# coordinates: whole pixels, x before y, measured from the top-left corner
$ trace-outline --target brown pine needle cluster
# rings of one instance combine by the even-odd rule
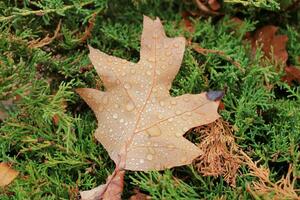
[[[236,175],[242,161],[238,155],[238,147],[235,141],[232,128],[229,123],[220,118],[214,122],[207,125],[196,128],[195,131],[200,134],[201,141],[198,146],[203,152],[195,161],[195,165],[198,171],[205,176],[223,176],[226,182],[232,186],[235,186],[236,182]]]
[[[293,167],[294,166],[290,165],[286,176],[281,178],[280,180],[274,183],[269,179],[270,175],[270,170],[262,166],[258,167],[257,162],[253,162],[250,157],[248,157],[245,153],[241,151],[241,154],[250,171],[250,175],[258,178],[257,181],[252,182],[252,185],[247,185],[247,191],[255,197],[263,197],[263,199],[271,200],[281,200],[285,199],[292,200],[300,200],[299,194],[300,190],[295,188],[296,181],[300,179],[300,177],[293,174]]]

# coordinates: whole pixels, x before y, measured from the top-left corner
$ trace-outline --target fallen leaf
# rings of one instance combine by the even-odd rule
[[[121,195],[123,190],[124,184],[123,186],[125,170],[118,170],[117,174],[112,174],[114,175],[109,176],[106,183],[99,186],[91,190],[86,191],[82,191],[80,192],[81,198],[81,200],[95,200],[102,199],[113,200],[117,200],[121,199]]]
[[[151,200],[151,197],[150,196],[140,192],[138,189],[135,189],[134,192],[135,194],[130,197],[129,200]]]
[[[185,11],[185,12],[182,13],[182,15],[183,21],[182,21],[184,29],[189,32],[192,33],[196,30],[195,29],[190,19],[188,18],[192,15],[190,13]]]
[[[98,121],[98,127],[95,133],[96,139],[101,142],[116,165],[117,169],[123,169],[137,171],[160,170],[189,164],[203,152],[198,147],[182,136],[191,128],[212,122],[219,118],[217,111],[219,101],[211,101],[206,97],[206,93],[197,94],[187,94],[171,98],[169,92],[172,82],[180,67],[185,47],[185,41],[184,37],[170,38],[166,37],[163,27],[159,19],[153,20],[145,16],[141,44],[140,62],[136,63],[108,55],[91,47],[89,57],[106,88],[105,92],[89,88],[76,89],[77,93],[84,99],[94,112]],[[116,175],[118,170],[114,170]]]
[[[221,6],[220,5],[218,1],[216,0],[208,0],[208,4],[211,9],[211,10],[215,11],[219,10]]]
[[[1,162],[0,165],[0,187],[3,187],[8,185],[18,176],[19,172],[13,169],[6,163]]]
[[[285,64],[288,58],[288,54],[286,50],[286,42],[288,41],[288,37],[285,35],[276,35],[276,33],[278,29],[278,27],[270,25],[267,25],[257,30],[254,35],[251,42],[252,44],[252,51],[254,55],[256,51],[259,46],[262,45],[262,50],[265,54],[266,57],[271,58],[272,58],[272,50],[274,57],[275,61],[284,63]]]
[[[300,83],[300,69],[294,66],[287,66],[286,65],[285,70],[286,75],[282,77],[282,80],[286,82],[290,85],[292,85],[293,81],[298,81],[296,82]]]

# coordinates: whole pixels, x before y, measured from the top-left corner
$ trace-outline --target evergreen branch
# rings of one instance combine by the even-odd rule
[[[0,17],[0,22],[8,21],[13,19],[19,16],[26,17],[24,16],[35,15],[42,16],[46,14],[48,14],[54,12],[63,12],[65,11],[73,8],[77,6],[75,5],[68,5],[64,7],[59,9],[55,9],[37,10],[28,11],[17,13],[16,13],[13,15],[2,17]],[[95,1],[89,1],[80,4],[80,7],[84,7],[84,6],[92,4]]]

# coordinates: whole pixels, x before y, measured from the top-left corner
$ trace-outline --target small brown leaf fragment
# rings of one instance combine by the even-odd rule
[[[123,170],[115,170],[113,174],[107,178],[107,179],[106,183],[95,188],[91,190],[85,191],[81,191],[80,193],[82,200],[100,200],[98,199],[105,200],[121,200],[121,195],[123,190],[124,184],[124,179],[125,171]]]
[[[285,35],[276,35],[276,33],[278,29],[278,27],[270,25],[267,25],[257,30],[254,35],[252,39],[252,51],[254,56],[258,47],[262,45],[262,50],[265,54],[266,57],[271,58],[272,58],[272,51],[274,56],[275,61],[285,64],[288,58],[288,54],[286,50],[286,42],[288,41],[288,37]]]
[[[138,189],[136,189],[134,190],[135,194],[131,196],[129,200],[151,200],[151,197],[150,196],[140,192]]]
[[[10,98],[6,100],[1,100],[0,103],[0,120],[2,121],[6,119],[8,116],[9,118],[8,112],[7,114],[7,109],[8,109],[13,106],[14,101],[13,98]]]
[[[294,84],[293,83],[293,81],[298,81],[296,82],[300,83],[300,69],[294,66],[287,66],[286,65],[285,70],[286,75],[282,77],[282,80],[286,82],[290,85]]]
[[[54,114],[52,118],[52,120],[55,126],[56,125],[57,126],[59,122],[60,119],[58,114]]]
[[[185,30],[191,33],[193,33],[195,30],[193,25],[190,19],[188,18],[192,15],[191,14],[185,11],[185,12],[182,13],[183,22],[183,26]]]
[[[211,9],[211,10],[215,11],[219,10],[221,6],[220,5],[218,1],[216,0],[208,0],[208,3]]]
[[[18,176],[19,172],[13,169],[6,163],[1,162],[0,165],[0,187],[3,187],[8,185]]]
[[[234,17],[230,19],[229,22],[229,23],[232,27],[235,32],[239,30],[244,24],[245,22],[241,19],[237,17]],[[244,38],[244,39],[249,40],[251,40],[251,34],[250,32],[246,32]]]

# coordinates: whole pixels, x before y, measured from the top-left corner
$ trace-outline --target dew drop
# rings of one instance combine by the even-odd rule
[[[152,37],[153,39],[157,39],[158,37],[158,35],[157,34],[153,34]]]
[[[173,145],[168,145],[168,148],[172,149],[176,147]]]
[[[117,119],[118,118],[118,114],[114,113],[116,114],[113,114],[113,119]]]
[[[124,77],[126,74],[125,72],[122,72],[121,75],[122,76]]]
[[[107,104],[109,100],[108,96],[104,96],[102,99],[102,103],[105,104]]]
[[[187,158],[186,157],[182,157],[181,160],[181,162],[186,162],[187,160]]]
[[[162,64],[161,69],[166,69],[166,67],[167,66],[163,65]]]
[[[107,61],[111,63],[113,60],[110,56]]]
[[[168,121],[171,122],[173,121],[173,118],[169,118]]]
[[[176,132],[175,135],[177,137],[181,137],[183,135],[179,132]]]
[[[157,88],[153,88],[152,90],[153,92],[157,92]]]
[[[162,105],[162,108],[165,104],[164,101],[160,101],[159,103],[161,107]]]
[[[162,114],[158,114],[157,118],[158,116],[158,119],[162,120],[160,119],[163,119],[163,115]]]
[[[190,128],[184,127],[183,126],[182,131],[187,132],[189,129]]]
[[[150,62],[155,62],[155,59],[153,58],[148,58],[147,60]]]
[[[131,69],[130,72],[131,74],[135,74],[136,70],[135,72],[135,69]]]
[[[185,115],[183,115],[182,118],[184,120],[188,120],[188,117]]]
[[[140,163],[144,163],[144,159],[140,159],[139,161]]]
[[[193,114],[190,112],[185,113],[189,116],[191,116]]]
[[[178,42],[177,44],[176,42],[173,46],[176,48],[180,47],[179,46]]]
[[[184,98],[183,96],[183,100],[187,102],[189,101],[189,99],[186,95]]]
[[[175,100],[171,100],[171,105],[176,105],[177,102]]]
[[[120,123],[123,123],[124,121],[124,119],[122,117],[120,120]]]
[[[99,104],[97,108],[98,108],[98,112],[102,112],[104,109],[104,108],[102,104]]]
[[[159,127],[158,126],[154,126],[146,130],[146,133],[151,137],[156,137],[161,135],[161,131]]]
[[[120,106],[118,104],[114,104],[114,108],[118,109]]]
[[[151,154],[155,154],[155,150],[154,149],[150,147],[149,149],[148,147],[148,149]]]
[[[173,54],[169,51],[167,51],[166,54],[166,56],[171,56]]]
[[[126,106],[126,110],[128,111],[132,111],[134,108],[135,107],[133,103],[131,102],[129,102]]]
[[[109,129],[109,132],[113,132],[113,129]]]
[[[131,87],[132,86],[128,83],[125,83],[124,88],[126,89],[130,89]]]
[[[153,155],[151,154],[149,154],[145,157],[149,160],[152,160],[153,159]]]
[[[180,115],[181,113],[182,112],[178,110],[174,113],[177,115]]]
[[[146,73],[147,75],[151,75],[153,73],[151,71],[147,71]]]

